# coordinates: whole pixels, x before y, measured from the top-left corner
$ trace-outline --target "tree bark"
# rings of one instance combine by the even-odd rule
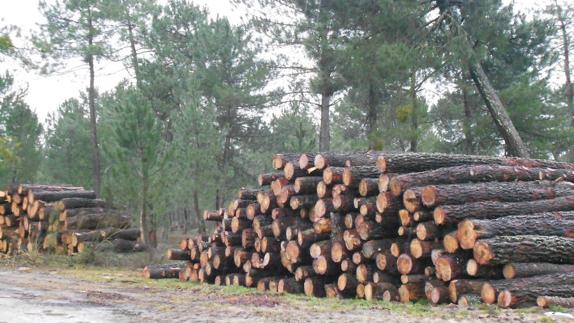
[[[475,245],[473,249],[474,259],[481,265],[491,265],[504,264],[512,262],[548,262],[560,264],[574,264],[574,239],[570,238],[556,237],[551,237],[532,235],[519,235],[517,236],[501,236],[489,239],[479,240]]]
[[[553,305],[559,306],[567,308],[574,308],[574,297],[565,297],[543,296],[539,296],[536,301],[537,305],[543,308],[545,308],[549,307]]]

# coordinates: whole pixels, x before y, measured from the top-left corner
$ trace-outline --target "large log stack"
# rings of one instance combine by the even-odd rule
[[[0,254],[8,255],[35,250],[42,252],[53,252],[72,255],[84,251],[89,246],[99,249],[110,249],[121,252],[139,251],[145,249],[137,240],[139,236],[139,229],[130,229],[130,217],[107,207],[104,201],[96,198],[95,192],[86,190],[81,187],[62,185],[23,184],[10,186],[6,191],[0,192]]]
[[[574,164],[527,159],[437,154],[393,154],[370,152],[359,154],[324,153],[314,154],[279,154],[273,157],[273,172],[260,175],[256,189],[242,189],[227,209],[205,212],[204,219],[218,223],[213,235],[184,240],[179,249],[169,250],[170,260],[186,260],[190,263],[181,272],[180,279],[220,284],[232,284],[279,292],[300,293],[321,297],[352,297],[406,302],[426,298],[433,304],[449,302],[467,304],[478,300],[507,307],[536,303],[537,297],[574,297]]]

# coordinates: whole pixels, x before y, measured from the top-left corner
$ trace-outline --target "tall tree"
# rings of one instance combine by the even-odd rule
[[[475,36],[481,31],[474,31],[471,27],[486,26],[493,26],[492,22],[502,15],[507,14],[508,8],[501,10],[502,6],[500,0],[492,0],[476,2],[468,2],[441,0],[435,0],[432,9],[438,9],[440,14],[436,24],[443,24],[450,39],[451,50],[458,51],[457,55],[468,71],[488,110],[495,124],[498,131],[505,142],[507,153],[512,156],[529,157],[528,150],[509,115],[507,110],[497,91],[483,68],[482,59],[478,54],[483,48],[485,40]]]
[[[566,106],[570,115],[570,124],[572,129],[574,130],[574,84],[572,78],[571,52],[574,48],[574,40],[571,33],[574,31],[574,6],[566,3],[561,3],[556,0],[545,9],[546,14],[550,15],[555,23],[558,33],[555,41],[557,44],[557,49],[561,56],[562,67],[565,79],[563,90],[563,95],[566,102]],[[574,147],[571,147],[568,152],[568,160],[574,163]]]
[[[88,65],[89,75],[88,98],[91,128],[92,164],[92,172],[94,180],[94,188],[99,194],[101,186],[101,163],[97,124],[97,110],[95,77],[96,61],[107,56],[110,51],[108,37],[110,33],[107,29],[105,16],[102,12],[102,0],[65,0],[52,3],[40,1],[40,10],[46,19],[45,23],[40,26],[41,30],[34,38],[35,43],[44,54],[52,57],[61,63],[62,59],[81,58],[84,63]]]
[[[152,201],[159,198],[163,192],[161,182],[167,154],[167,147],[162,137],[161,125],[154,113],[149,100],[136,88],[121,84],[104,99],[104,125],[106,134],[105,149],[106,157],[110,159],[110,175],[114,177],[116,182],[120,182],[133,188],[122,192],[134,203],[139,215],[139,222],[141,230],[141,239],[146,245],[155,247],[156,243],[155,236],[155,226],[151,206]]]

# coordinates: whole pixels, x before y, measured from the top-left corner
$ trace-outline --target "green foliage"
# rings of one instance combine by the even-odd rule
[[[46,123],[45,144],[45,149],[44,151],[45,159],[42,165],[42,173],[48,178],[43,179],[49,182],[74,184],[85,187],[93,187],[93,179],[91,175],[91,150],[90,123],[85,96],[80,102],[78,99],[69,99],[60,105],[59,109],[54,113],[50,114]]]
[[[0,185],[6,186],[7,184],[17,182],[30,182],[34,180],[36,176],[41,157],[40,144],[40,138],[42,131],[42,127],[39,122],[37,115],[32,111],[24,100],[25,92],[13,89],[14,78],[9,74],[0,75]]]

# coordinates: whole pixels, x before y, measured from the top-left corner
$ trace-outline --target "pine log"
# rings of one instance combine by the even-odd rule
[[[153,279],[174,278],[178,278],[181,270],[185,268],[183,264],[179,264],[157,265],[149,265],[144,268],[143,274],[146,279]]]
[[[574,170],[573,164],[559,162],[519,158],[504,158],[485,156],[466,155],[431,153],[404,153],[402,154],[383,154],[378,156],[376,164],[381,173],[391,172],[392,173],[405,173],[418,172],[449,167],[467,165],[491,165],[518,166],[531,168],[538,167]]]
[[[532,305],[536,303],[539,295],[552,295],[560,297],[574,297],[574,284],[570,284],[568,285],[553,285],[531,286],[526,286],[517,288],[511,287],[502,291],[498,296],[497,303],[499,307],[506,308],[516,307],[520,305]]]
[[[343,273],[338,277],[337,281],[337,285],[336,285],[338,289],[343,295],[348,297],[353,296],[356,294],[356,290],[358,283],[358,282],[354,275],[353,275],[349,273]]]
[[[402,284],[399,289],[400,302],[406,303],[420,299],[425,298],[424,287],[424,283],[411,283],[407,284]]]
[[[545,296],[539,296],[536,301],[536,302],[538,306],[543,308],[547,308],[554,305],[555,306],[559,306],[567,308],[574,308],[574,297],[567,297]]]
[[[105,208],[106,204],[104,200],[88,198],[75,197],[73,198],[65,198],[60,200],[54,204],[54,208],[58,211],[62,211],[70,209],[81,208]]]
[[[499,266],[484,266],[480,265],[473,259],[469,259],[466,265],[466,272],[469,276],[473,277],[477,277],[487,279],[501,279],[503,276],[503,268]]]
[[[325,287],[326,280],[324,278],[320,277],[309,277],[305,279],[304,286],[304,291],[307,296],[324,297],[326,296]]]
[[[296,153],[283,153],[279,154],[275,154],[272,159],[272,165],[274,169],[279,170],[283,169],[289,161],[290,162],[298,162],[300,155]]]
[[[459,279],[453,280],[449,283],[449,294],[451,302],[456,303],[461,295],[468,294],[473,294],[478,295],[480,294],[484,284],[487,281],[476,279],[477,280],[469,279]]]
[[[460,278],[465,275],[466,271],[466,264],[470,256],[464,253],[452,254],[447,254],[445,253],[439,257],[436,261],[435,265],[437,278],[438,278],[446,282],[450,281],[454,279]]]
[[[397,257],[393,256],[390,252],[391,251],[385,251],[377,254],[375,258],[375,263],[377,267],[379,270],[391,273],[396,274],[398,273],[397,264]]]
[[[540,262],[540,263],[533,262],[531,263],[510,263],[503,266],[502,273],[505,279],[509,279],[522,278],[535,276],[542,275],[557,274],[566,273],[570,273],[574,272],[574,265],[570,265],[549,263]]]
[[[297,196],[292,196],[290,200],[290,206],[293,210],[297,210],[303,208],[310,208],[314,206],[317,203],[318,199],[316,195],[295,195]]]
[[[27,196],[30,203],[32,203],[37,200],[41,200],[45,202],[53,202],[61,200],[67,198],[77,198],[96,199],[96,193],[93,191],[86,191],[82,190],[78,191],[71,190],[73,191],[29,191]]]
[[[464,249],[472,249],[478,239],[492,238],[496,236],[505,236],[520,235],[526,233],[536,235],[574,237],[574,212],[554,212],[550,213],[545,213],[511,216],[488,220],[484,220],[470,219],[462,221],[458,226],[457,236],[459,237],[461,247]]]
[[[480,294],[483,301],[488,304],[494,304],[497,300],[498,294],[506,289],[513,291],[540,288],[538,295],[548,295],[544,288],[555,286],[570,286],[570,292],[574,291],[571,286],[574,285],[574,273],[570,273],[543,275],[523,278],[499,280],[493,280],[483,283]],[[531,301],[535,301],[535,297],[534,299]]]
[[[550,181],[534,181],[530,182],[496,182],[465,184],[441,185],[425,187],[422,191],[422,202],[425,206],[430,207],[441,205],[463,204],[483,201],[494,200],[501,202],[513,202],[539,200],[551,199],[562,196],[574,195],[574,184],[569,182],[561,182],[557,183]]]
[[[316,258],[313,262],[313,268],[315,272],[319,275],[331,276],[339,274],[341,270],[340,271],[340,266],[339,266],[334,262],[332,260],[329,255],[327,256],[320,256]]]
[[[451,232],[444,235],[443,240],[443,246],[446,251],[450,253],[456,253],[460,248],[457,232],[456,230]]]
[[[474,258],[479,264],[484,265],[490,264],[492,265],[503,264],[513,262],[546,262],[570,264],[574,264],[574,239],[560,237],[529,235],[519,236],[501,236],[477,241],[473,249]]]
[[[349,253],[345,246],[345,245],[344,241],[333,241],[331,245],[331,258],[334,262],[339,263],[344,259],[348,257]]]
[[[321,177],[300,177],[296,179],[293,185],[295,193],[296,193],[300,195],[307,194],[315,194],[317,190],[317,185],[324,179]]]
[[[394,196],[398,196],[407,189],[418,186],[487,182],[510,182],[519,181],[554,180],[561,178],[571,181],[574,179],[574,171],[562,169],[540,168],[534,168],[507,166],[487,165],[466,165],[464,166],[450,167],[416,173],[410,173],[398,175],[393,177],[390,182],[390,189]]]
[[[397,227],[393,226],[384,226],[379,224],[372,221],[366,221],[357,226],[356,230],[362,240],[366,241],[368,240],[397,237]]]
[[[389,239],[383,239],[379,240],[374,240],[366,241],[362,246],[362,253],[365,258],[370,259],[374,259],[375,255],[378,253],[383,252],[389,250],[393,240]]]
[[[352,167],[347,167],[344,169],[343,176],[342,180],[344,185],[348,187],[359,187],[361,180],[365,178],[369,178],[376,179],[380,174],[377,168],[373,166],[354,166]]]
[[[385,292],[389,291],[389,293],[398,295],[398,290],[394,284],[382,282],[383,283],[376,283],[372,282],[374,283],[369,283],[365,285],[365,299],[369,301],[378,300],[384,299]]]
[[[327,153],[320,153],[315,156],[314,165],[316,167],[319,169],[324,169],[330,166],[342,167],[349,166],[370,166],[375,165],[377,156],[376,152],[358,153],[336,153],[331,152]]]
[[[376,178],[364,178],[360,181],[358,189],[359,190],[359,194],[364,197],[371,196],[375,196],[379,194],[379,184],[380,178],[378,177]]]
[[[345,244],[346,247],[348,251],[355,251],[359,249],[362,245],[362,241],[359,234],[356,229],[352,229],[350,230],[346,230],[344,233],[343,237]]]
[[[415,238],[415,239],[411,240],[409,248],[411,255],[416,259],[423,258],[427,258],[431,256],[432,251],[437,249],[441,247],[440,242],[436,241],[424,241]]]
[[[120,228],[129,228],[131,221],[131,216],[120,214],[114,211],[107,211],[103,213],[80,214],[74,217],[66,219],[64,226],[67,230],[93,230],[111,227]]]
[[[293,278],[283,278],[278,281],[277,286],[277,292],[281,294],[285,293],[294,294],[301,294],[304,292],[304,288],[303,283],[302,283],[298,281]]]
[[[544,200],[520,202],[499,202],[493,201],[469,203],[460,205],[448,205],[435,208],[434,213],[434,219],[437,224],[442,225],[456,224],[468,218],[483,219],[493,219],[507,216],[559,211],[567,211],[574,210],[574,196],[567,196],[549,200]]]

